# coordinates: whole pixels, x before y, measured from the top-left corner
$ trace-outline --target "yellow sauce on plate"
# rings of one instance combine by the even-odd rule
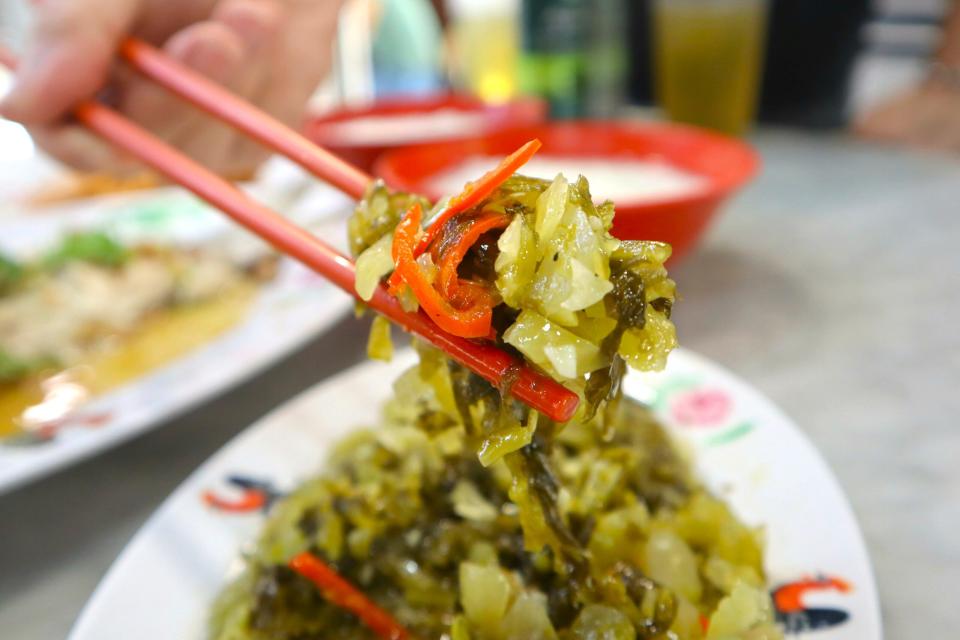
[[[114,343],[92,354],[83,362],[65,372],[49,372],[14,383],[0,386],[0,437],[12,436],[37,423],[37,416],[57,414],[57,406],[45,407],[49,403],[72,403],[74,408],[90,397],[102,394],[160,367],[199,347],[227,331],[241,319],[258,289],[255,282],[243,282],[232,287],[212,300],[158,311],[145,319],[134,332],[118,338]],[[66,385],[70,386],[69,393],[64,393]]]

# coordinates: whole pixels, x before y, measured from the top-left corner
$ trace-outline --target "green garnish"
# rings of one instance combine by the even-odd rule
[[[106,266],[114,267],[122,265],[129,257],[127,249],[103,232],[84,232],[69,235],[64,239],[60,247],[46,256],[42,262],[49,268],[58,268],[71,261],[84,261]]]
[[[33,367],[27,362],[15,357],[0,348],[0,383],[8,383],[16,381],[28,374],[32,371]]]
[[[22,266],[4,254],[0,254],[0,294],[6,293],[14,287],[22,278],[24,274]]]

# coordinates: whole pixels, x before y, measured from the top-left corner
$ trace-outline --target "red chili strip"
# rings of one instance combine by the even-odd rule
[[[472,221],[464,232],[443,252],[438,261],[439,267],[438,288],[447,298],[452,298],[460,282],[457,277],[457,269],[471,247],[479,240],[480,236],[489,231],[507,227],[511,221],[511,216],[504,214],[488,213]]]
[[[484,301],[477,299],[467,306],[457,308],[437,290],[414,257],[413,248],[420,230],[420,222],[422,211],[419,204],[414,204],[395,229],[392,252],[396,266],[394,271],[410,288],[424,312],[441,328],[451,334],[466,338],[485,338],[489,336],[492,322],[492,305],[489,300]],[[391,281],[391,291],[397,288],[397,284]]]
[[[456,214],[466,211],[477,205],[490,195],[522,166],[538,151],[542,144],[538,139],[533,139],[508,156],[496,167],[475,181],[468,183],[462,192],[450,200],[446,207],[429,226],[413,252],[415,256],[422,254],[431,244],[446,222]]]
[[[308,552],[303,552],[294,557],[288,564],[292,569],[315,584],[325,598],[333,604],[353,613],[372,631],[385,640],[408,640],[411,636],[391,615],[369,600],[366,596],[314,555]]]

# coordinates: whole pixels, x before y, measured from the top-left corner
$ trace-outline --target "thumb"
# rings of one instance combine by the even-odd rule
[[[117,45],[127,33],[142,4],[142,0],[47,0],[34,4],[33,26],[26,52],[16,73],[14,86],[0,105],[0,115],[28,124],[38,125],[49,124],[65,115],[71,106],[83,99],[93,96],[106,80]]]

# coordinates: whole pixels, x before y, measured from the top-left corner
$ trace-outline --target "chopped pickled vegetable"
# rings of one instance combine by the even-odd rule
[[[682,640],[701,640],[699,613],[710,616],[721,601],[744,587],[751,589],[725,605],[720,619],[746,620],[741,629],[761,629],[772,622],[768,606],[757,601],[768,596],[751,579],[714,580],[716,571],[762,576],[759,538],[693,480],[685,463],[647,409],[623,397],[595,418],[608,421],[603,432],[592,423],[574,421],[554,436],[552,447],[527,458],[521,449],[484,468],[471,446],[464,446],[467,431],[452,390],[455,375],[437,352],[425,350],[423,362],[402,377],[379,429],[357,433],[336,448],[325,473],[275,505],[240,583],[242,590],[228,589],[216,611],[212,635],[217,640],[291,640],[306,637],[367,638],[362,624],[319,596],[314,596],[282,569],[288,559],[305,550],[319,550],[327,563],[417,638],[468,637],[472,640],[570,637],[607,628],[619,629],[622,616],[630,621],[637,638],[659,638],[670,628]],[[491,412],[490,429],[502,424],[495,391],[487,397],[478,384],[469,391],[473,418],[481,429]],[[555,494],[555,510],[548,515],[540,499]],[[601,615],[590,606],[613,608],[621,615]],[[590,559],[585,570],[578,565],[577,548]],[[240,632],[235,625],[239,609],[247,612]],[[537,432],[545,435],[550,425],[539,424]],[[493,612],[478,623],[478,612]]]
[[[668,530],[657,530],[648,538],[646,545],[645,567],[648,575],[654,580],[672,589],[690,601],[699,601],[702,591],[697,560],[694,553],[680,537]]]
[[[348,237],[351,254],[356,258],[380,239],[392,233],[403,215],[415,202],[426,208],[430,207],[425,199],[413,195],[389,191],[381,181],[375,181],[369,188],[364,198],[360,202],[348,222]]]
[[[242,575],[214,609],[212,640],[301,640],[307,638],[371,638],[363,624],[292,577],[285,563],[298,554],[320,552],[333,569],[416,637],[458,640],[712,640],[770,640],[780,638],[763,585],[762,538],[698,483],[648,409],[624,396],[620,382],[627,368],[660,369],[676,342],[671,316],[676,290],[664,267],[671,248],[659,242],[622,242],[611,236],[612,204],[593,205],[586,179],[545,181],[510,175],[529,147],[445,205],[426,231],[419,226],[424,204],[376,186],[351,220],[351,244],[358,259],[358,293],[366,295],[389,274],[388,288],[410,307],[420,307],[443,328],[460,336],[487,337],[584,396],[585,408],[567,424],[556,424],[524,406],[507,393],[509,383],[498,389],[430,347],[416,343],[421,362],[396,380],[379,429],[356,434],[337,447],[325,472],[276,505]],[[386,330],[375,325],[373,345]]]
[[[592,381],[577,389],[585,395],[585,414],[591,416],[615,395],[627,366],[643,370],[662,369],[669,353],[676,345],[676,333],[670,319],[676,291],[662,264],[670,257],[670,246],[658,242],[620,241],[609,234],[613,218],[612,204],[594,205],[585,178],[570,183],[561,175],[552,181],[499,175],[451,200],[425,232],[419,226],[420,207],[410,209],[404,218],[396,203],[414,201],[378,187],[358,209],[350,223],[352,247],[364,249],[358,260],[357,291],[366,300],[379,280],[392,271],[389,289],[410,307],[413,298],[443,329],[463,337],[501,336],[502,341],[517,348],[537,366],[558,379],[572,381],[587,377]],[[394,231],[388,220],[396,226],[392,244],[393,266],[387,262],[384,237]],[[506,166],[519,161],[523,154],[504,162]],[[493,316],[506,320],[493,328]]]
[[[393,344],[391,336],[391,326],[389,321],[385,318],[379,315],[374,317],[368,340],[367,349],[367,354],[369,358],[388,362],[392,359],[393,353]]]
[[[749,586],[745,584],[738,584],[727,597],[721,600],[711,617],[708,627],[707,640],[719,640],[728,638],[773,639],[782,637],[772,624],[772,604],[769,596],[764,589]]]
[[[536,364],[556,378],[563,380],[575,380],[596,369],[601,368],[604,364],[600,348],[596,345],[579,337],[570,331],[533,311],[523,311],[503,336],[504,341],[518,349],[527,359]]]
[[[480,492],[472,483],[466,480],[461,480],[456,484],[451,495],[453,501],[455,513],[463,518],[480,522],[489,522],[497,519],[498,511]]]
[[[636,632],[632,623],[627,616],[615,608],[603,605],[593,604],[584,608],[580,613],[572,628],[572,637],[578,640],[635,640]]]
[[[382,237],[362,252],[356,259],[356,272],[355,289],[360,298],[365,301],[369,301],[382,278],[394,271],[394,264],[391,252],[393,237],[392,233]]]
[[[506,572],[496,566],[485,566],[463,561],[459,566],[460,602],[467,619],[480,636],[490,636],[495,635],[513,597],[513,590]]]

